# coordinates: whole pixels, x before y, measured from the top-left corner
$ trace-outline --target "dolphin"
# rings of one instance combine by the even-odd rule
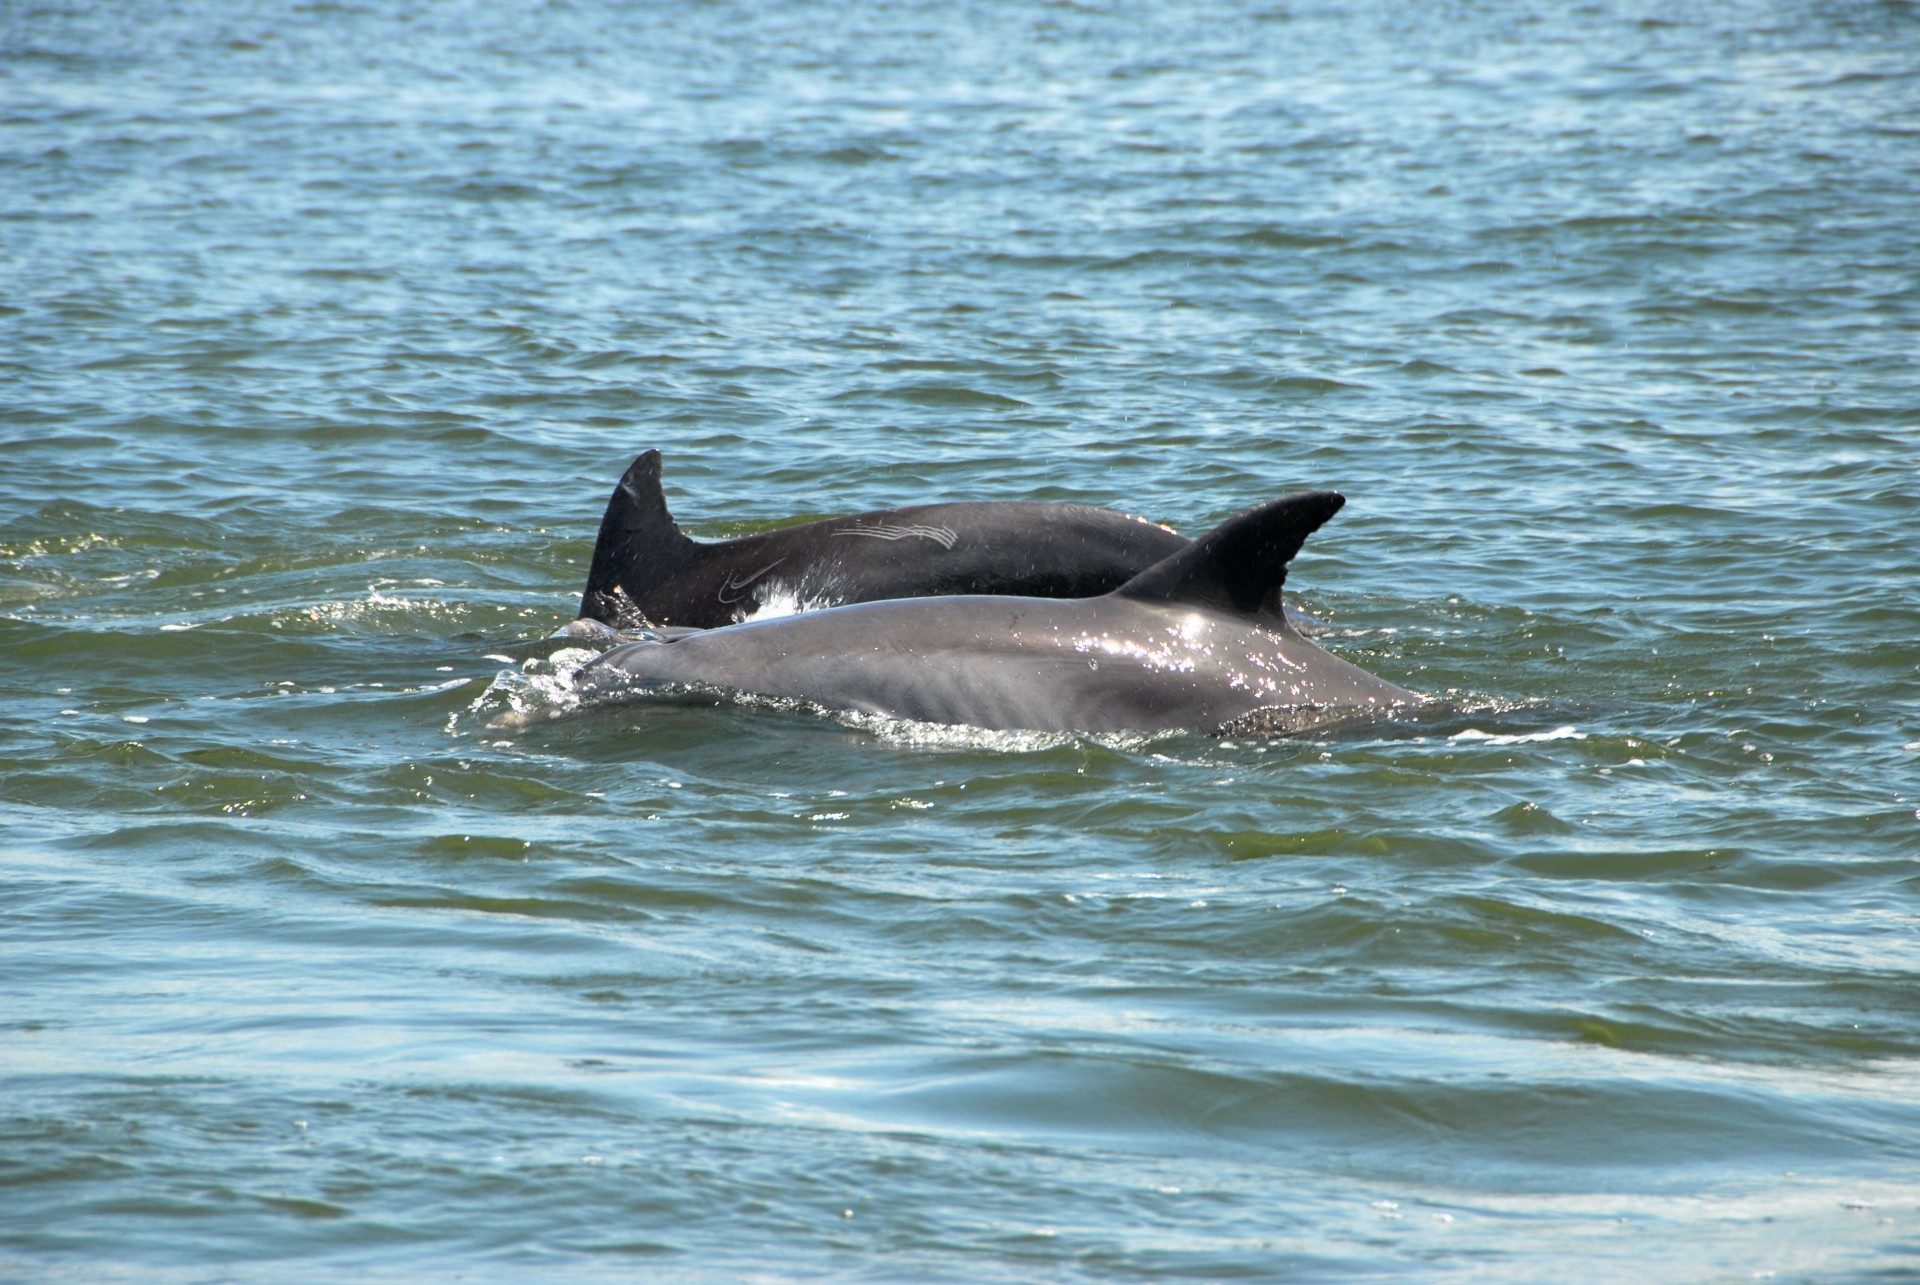
[[[1427,698],[1364,671],[1303,637],[1278,607],[1288,565],[1307,538],[1345,504],[1338,492],[1296,494],[1245,511],[1102,595],[1074,599],[973,595],[876,601],[616,646],[574,672],[575,690],[588,702],[656,694],[721,693],[779,698],[831,710],[990,729],[1077,732],[1187,731],[1282,735],[1412,708]]]
[[[1084,597],[1105,593],[1190,543],[1184,536],[1140,518],[1089,506],[1033,502],[947,503],[866,512],[719,542],[699,543],[683,534],[668,510],[660,481],[661,454],[649,449],[634,460],[612,494],[600,527],[579,612],[581,619],[621,630],[667,627],[714,628],[746,620],[773,602],[790,602],[799,608],[936,595],[1003,594],[1042,597]]]

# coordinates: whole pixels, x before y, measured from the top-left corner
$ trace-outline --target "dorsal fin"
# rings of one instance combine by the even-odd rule
[[[1219,611],[1281,619],[1280,593],[1288,565],[1308,537],[1344,506],[1344,496],[1332,491],[1317,491],[1288,496],[1248,510],[1224,522],[1192,544],[1148,568],[1114,591],[1114,595],[1144,602],[1207,607]]]
[[[619,628],[635,628],[651,623],[618,580],[622,567],[638,566],[662,572],[683,563],[696,546],[678,527],[668,510],[661,483],[661,453],[651,448],[635,458],[612,493],[600,526],[579,613],[581,617],[599,620]]]

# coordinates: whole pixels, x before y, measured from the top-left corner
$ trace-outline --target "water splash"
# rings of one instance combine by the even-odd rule
[[[585,648],[563,647],[544,656],[527,657],[517,668],[502,669],[465,710],[450,715],[445,730],[449,735],[464,735],[467,723],[489,731],[516,731],[576,712],[584,704],[573,679],[578,669],[599,653]]]
[[[1569,724],[1544,731],[1529,733],[1506,734],[1492,733],[1476,728],[1469,728],[1454,734],[1447,739],[1452,742],[1476,742],[1494,745],[1512,745],[1567,740],[1586,740],[1589,734]]]

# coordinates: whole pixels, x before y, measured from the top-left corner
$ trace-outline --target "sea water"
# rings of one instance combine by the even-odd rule
[[[0,1269],[7,1280],[1883,1281],[1920,1272],[1920,20],[1911,3],[787,3],[7,0],[0,23]],[[1289,741],[998,735],[735,706],[640,705],[504,732],[491,720],[556,690],[600,511],[621,470],[657,447],[674,513],[701,540],[873,507],[983,498],[1099,503],[1194,532],[1291,489],[1339,488],[1350,503],[1295,562],[1288,589],[1343,657],[1449,702],[1432,722]]]

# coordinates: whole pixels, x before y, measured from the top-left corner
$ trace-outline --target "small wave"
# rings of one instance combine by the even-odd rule
[[[958,383],[938,382],[915,382],[886,387],[866,387],[852,389],[834,396],[832,400],[843,403],[872,401],[887,402],[904,402],[912,405],[937,408],[1008,410],[1026,409],[1031,404],[1020,399]]]
[[[1450,742],[1476,742],[1494,745],[1503,745],[1568,740],[1586,740],[1589,733],[1582,732],[1572,725],[1563,725],[1546,731],[1516,734],[1499,734],[1487,732],[1476,728],[1468,728],[1449,737]]]
[[[441,581],[422,578],[405,582],[383,579],[368,585],[366,597],[330,600],[276,613],[269,621],[272,628],[304,632],[316,626],[325,631],[342,630],[381,633],[416,632],[422,625],[465,621],[473,612],[469,605],[458,601],[427,596],[411,597],[397,591],[407,588],[444,588]]]

